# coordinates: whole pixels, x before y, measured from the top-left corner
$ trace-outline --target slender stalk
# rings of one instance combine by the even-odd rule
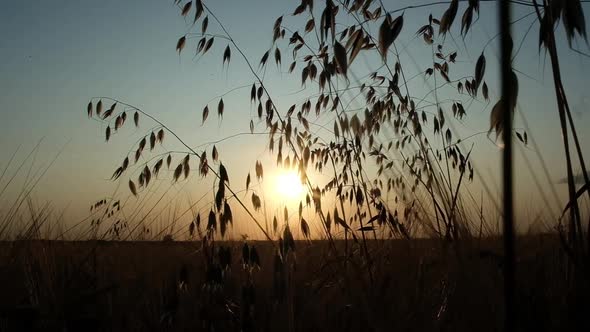
[[[510,3],[507,1],[500,1],[499,8],[499,23],[501,39],[501,82],[502,100],[504,100],[503,129],[503,134],[504,146],[502,163],[503,167],[503,203],[504,207],[503,224],[504,256],[504,290],[505,312],[505,331],[514,331],[516,326],[515,299],[515,263],[513,205],[513,167],[512,144],[512,131],[513,94],[511,60],[512,47],[510,19],[511,15]]]
[[[590,180],[585,164],[584,160],[583,155],[573,120],[571,114],[568,101],[563,87],[563,83],[560,78],[559,84],[562,96],[562,99],[569,124],[570,125],[575,146],[582,172],[584,181],[587,188],[590,188]],[[583,232],[581,224],[581,217],[578,221],[577,225],[579,233],[579,238],[581,249],[584,249],[584,245]],[[586,242],[587,250],[590,250],[590,219],[589,219]],[[587,190],[588,195],[590,198],[590,190]]]
[[[548,29],[547,33],[549,38],[546,46],[550,56],[556,97],[564,147],[565,152],[569,201],[571,205],[570,212],[570,224],[568,232],[568,239],[573,247],[576,254],[580,253],[580,249],[582,234],[580,219],[579,207],[577,203],[575,185],[573,178],[573,173],[566,118],[566,114],[563,90],[561,87],[561,73],[558,59],[554,32],[553,29]],[[533,0],[539,21],[543,20],[542,19],[537,2]],[[551,22],[553,21],[552,18],[551,6],[545,5]],[[575,260],[578,257],[571,257]]]

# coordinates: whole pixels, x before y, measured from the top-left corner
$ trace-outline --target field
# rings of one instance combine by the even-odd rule
[[[345,242],[337,242],[332,250],[327,241],[296,242],[296,250],[285,258],[285,266],[275,263],[275,250],[271,242],[248,242],[248,248],[256,247],[259,264],[249,254],[246,265],[243,261],[244,243],[215,242],[206,252],[200,242],[100,242],[20,241],[1,243],[0,277],[1,309],[1,331],[101,331],[105,330],[126,331],[185,330],[226,331],[502,331],[503,313],[501,243],[499,239],[462,241],[460,246],[440,247],[441,241],[425,240],[369,241],[370,267],[366,265],[354,245],[349,242],[349,261],[343,255],[331,256],[334,248],[343,253]],[[556,237],[546,235],[518,238],[517,291],[518,325],[522,331],[553,331],[570,326],[581,332],[587,324],[588,300],[587,281],[568,286],[563,279],[567,264]],[[232,261],[216,255],[221,247],[229,249]]]

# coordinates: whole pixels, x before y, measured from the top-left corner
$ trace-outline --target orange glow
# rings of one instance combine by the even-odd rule
[[[302,197],[304,192],[304,188],[299,176],[296,171],[292,170],[280,170],[276,177],[275,182],[275,190],[278,195],[280,199],[289,200],[287,201],[297,200]]]

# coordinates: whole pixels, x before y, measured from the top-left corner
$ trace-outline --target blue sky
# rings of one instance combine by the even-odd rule
[[[90,97],[105,96],[120,99],[148,111],[175,130],[193,147],[237,133],[249,131],[249,122],[254,111],[248,103],[249,88],[239,89],[225,96],[226,112],[223,122],[218,122],[215,110],[219,96],[237,87],[251,84],[254,80],[234,49],[229,70],[222,68],[221,55],[227,43],[218,37],[210,55],[193,59],[195,40],[190,40],[180,57],[175,50],[176,40],[191,28],[180,16],[180,10],[167,0],[92,1],[88,0],[25,1],[2,1],[0,5],[0,167],[4,167],[18,146],[21,159],[43,137],[36,167],[40,167],[62,148],[63,152],[39,185],[36,196],[40,202],[50,201],[57,210],[68,208],[66,215],[72,220],[83,218],[90,203],[113,192],[115,185],[107,180],[134,143],[152,124],[143,121],[140,130],[128,128],[117,134],[109,144],[104,144],[104,126],[86,118],[85,109]],[[543,180],[542,186],[555,186],[562,198],[566,187],[557,183],[566,174],[548,57],[538,53],[536,24],[526,39],[515,61],[520,83],[519,109],[531,128],[529,136],[535,139],[550,171],[551,183]],[[285,23],[301,30],[305,20],[289,16],[296,4],[292,1],[206,1],[254,65],[271,45],[272,24],[277,17],[285,13]],[[590,98],[587,94],[589,58],[568,50],[561,26],[558,31],[562,72],[582,143],[590,141],[588,131]],[[495,33],[495,5],[482,2],[482,15],[463,43],[459,34],[463,3],[446,47],[459,49],[457,73],[472,73],[474,64],[484,45]],[[253,170],[256,158],[274,163],[264,146],[265,136],[241,137],[216,144],[232,176],[241,188],[247,172]],[[428,12],[440,17],[446,6],[421,8],[405,12],[405,27],[396,45],[402,50],[400,57],[409,72],[417,72],[414,61],[424,69],[431,53],[414,33],[426,20]],[[488,130],[489,113],[497,95],[499,85],[496,74],[497,44],[493,41],[484,52],[489,62],[486,77],[492,96],[490,104],[478,101],[470,105],[468,120],[458,124],[459,135],[465,136]],[[540,205],[530,173],[534,172],[544,179],[533,146],[517,150],[517,197],[524,211]],[[299,91],[299,74],[289,75],[285,72],[291,58],[285,51],[281,74],[272,62],[263,76],[282,108],[303,100],[306,91]],[[483,134],[470,139],[477,147],[473,155],[479,173],[492,189],[498,188],[500,149]],[[515,40],[520,41],[535,16],[530,16],[514,26]],[[363,77],[364,63],[376,68],[373,56],[356,59],[355,74]],[[201,111],[207,103],[212,110],[208,123],[201,127]],[[387,9],[392,10],[417,1],[385,1]],[[172,191],[185,195],[197,195],[185,186],[175,186]],[[517,8],[513,16],[520,17],[530,12],[532,8]],[[573,45],[586,53],[590,52],[585,42],[579,41]],[[413,87],[427,92],[427,83],[418,80]],[[531,160],[534,169],[529,169],[523,161],[523,153]],[[210,31],[219,32],[218,26],[210,19]],[[522,121],[517,113],[515,127],[522,128]],[[472,190],[479,196],[481,189],[476,182]],[[170,140],[166,147],[173,149],[179,147]],[[199,187],[198,178],[187,187]],[[584,152],[587,159],[590,153],[587,143]]]

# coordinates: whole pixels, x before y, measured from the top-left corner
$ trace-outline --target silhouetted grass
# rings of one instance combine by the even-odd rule
[[[497,331],[503,328],[502,262],[501,239],[490,238],[466,245],[460,257],[434,240],[411,240],[367,241],[373,260],[373,287],[369,286],[365,259],[355,253],[346,266],[342,257],[330,257],[328,241],[296,242],[298,256],[291,259],[287,290],[283,294],[277,284],[273,245],[263,241],[248,242],[258,250],[261,268],[244,266],[242,259],[242,243],[217,242],[217,248],[229,248],[231,262],[216,278],[199,242],[16,241],[0,243],[1,293],[0,313],[3,331],[32,330],[104,331],[193,330],[237,331],[241,329],[255,331],[285,331],[291,307],[294,331]],[[570,312],[565,305],[565,295],[569,288],[562,277],[568,262],[554,235],[537,235],[518,238],[516,306],[521,330],[552,331],[567,328],[580,331],[589,326],[585,316],[589,292],[582,283],[575,290],[581,306],[577,312]],[[344,247],[344,241],[336,241],[336,247]],[[362,250],[357,246],[351,252]]]

